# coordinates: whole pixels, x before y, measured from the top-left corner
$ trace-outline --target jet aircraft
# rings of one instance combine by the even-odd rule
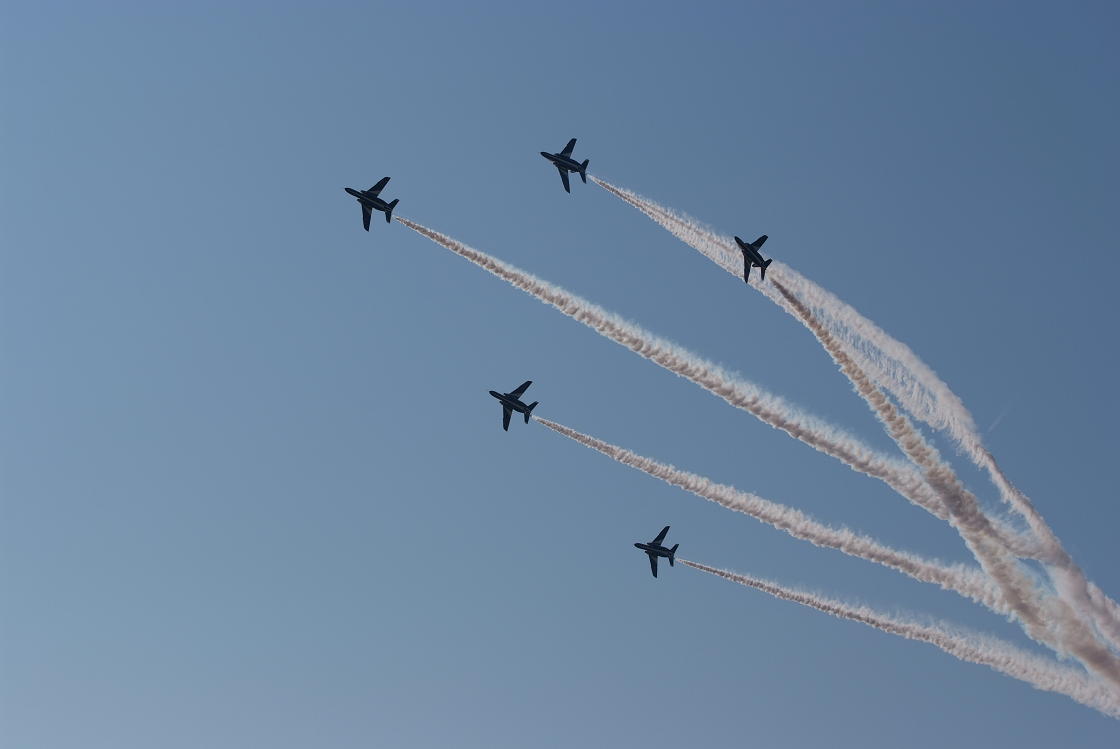
[[[577,139],[572,138],[560,153],[539,152],[542,156],[551,161],[558,169],[566,192],[570,193],[570,187],[568,173],[573,172],[578,173],[586,185],[587,179],[586,171],[589,163],[589,159],[582,162],[575,161],[571,156]]]
[[[539,403],[535,401],[527,405],[520,399],[523,394],[533,382],[527,381],[511,392],[503,394],[492,390],[488,393],[500,401],[503,409],[503,429],[508,431],[512,412],[516,411],[523,414],[525,423],[529,423],[532,411]]]
[[[635,543],[634,546],[642,550],[648,555],[653,576],[657,578],[657,561],[658,557],[667,557],[669,561],[670,566],[674,566],[675,556],[679,543],[670,548],[665,547],[662,543],[666,536],[671,526],[665,526],[655,538],[648,543]]]
[[[398,199],[388,202],[381,199],[379,194],[389,181],[391,177],[385,177],[367,191],[357,190],[348,187],[344,188],[346,192],[356,198],[361,205],[363,214],[363,223],[365,230],[369,230],[372,209],[384,212],[386,221],[391,223],[392,211],[399,201]]]
[[[749,284],[749,273],[752,266],[761,268],[762,281],[764,280],[766,270],[772,261],[772,258],[764,261],[759,251],[761,247],[767,239],[767,235],[762,235],[752,243],[745,242],[737,236],[734,237],[744,255],[744,281]]]

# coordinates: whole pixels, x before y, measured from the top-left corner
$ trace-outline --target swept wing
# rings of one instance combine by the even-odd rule
[[[371,196],[375,197],[379,195],[379,194],[389,181],[391,177],[383,177],[379,182],[374,185],[367,191]]]

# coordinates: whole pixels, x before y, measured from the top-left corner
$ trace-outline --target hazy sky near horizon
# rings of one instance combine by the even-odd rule
[[[947,655],[677,566],[654,580],[635,543],[668,525],[683,557],[897,612],[941,618],[1036,649],[1015,625],[947,593],[803,542],[656,481],[531,424],[501,430],[499,405],[486,394],[530,380],[539,415],[927,556],[971,561],[957,534],[888,490],[595,334],[379,214],[367,234],[345,186],[365,188],[388,174],[397,212],[510,262],[662,334],[894,454],[894,446],[809,333],[776,307],[602,189],[575,181],[569,196],[539,150],[558,151],[571,136],[594,173],[740,237],[770,236],[765,250],[833,291],[915,350],[963,398],[1005,470],[1033,500],[1092,580],[1119,597],[1116,396],[1118,96],[1115,3],[836,3],[321,3],[280,3],[9,3],[0,10],[0,190],[0,452],[2,456],[0,742],[9,747],[632,746],[1117,746],[1120,724],[1077,704]],[[998,511],[996,491],[938,438],[966,482]]]

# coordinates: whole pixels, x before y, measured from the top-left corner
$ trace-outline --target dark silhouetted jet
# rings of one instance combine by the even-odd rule
[[[559,153],[540,152],[542,156],[551,161],[558,168],[565,190],[570,193],[570,187],[568,173],[573,172],[578,173],[586,185],[587,179],[586,171],[589,163],[589,158],[581,163],[574,160],[571,156],[577,139],[573,138],[567,144],[563,150]]]
[[[509,393],[502,394],[496,391],[489,391],[489,394],[501,402],[503,410],[503,429],[507,431],[513,410],[523,414],[527,425],[530,419],[532,410],[539,404],[535,401],[527,406],[521,399],[522,394],[531,386],[532,381],[527,381]]]
[[[664,557],[668,558],[670,566],[674,566],[675,556],[679,543],[670,548],[663,546],[662,542],[666,536],[670,526],[665,526],[661,531],[653,540],[648,543],[635,543],[634,546],[644,551],[648,555],[653,576],[657,578],[657,561],[658,557]]]
[[[773,259],[765,260],[764,261],[760,253],[760,249],[767,239],[767,235],[762,235],[752,243],[746,243],[736,235],[735,239],[744,255],[744,281],[749,284],[749,273],[752,266],[761,268],[761,272],[762,280],[765,280],[765,275],[766,269]]]
[[[366,191],[357,190],[348,187],[344,188],[347,193],[355,197],[361,205],[363,214],[363,223],[365,230],[369,230],[372,209],[384,212],[386,221],[390,223],[393,209],[400,200],[395,199],[391,202],[387,202],[379,198],[379,194],[389,181],[391,177],[385,177]]]

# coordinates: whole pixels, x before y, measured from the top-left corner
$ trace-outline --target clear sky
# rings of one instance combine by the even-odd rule
[[[279,3],[6,3],[0,11],[2,487],[0,742],[9,747],[421,747],[700,746],[1117,747],[1120,723],[929,647],[844,622],[678,566],[654,581],[635,543],[669,523],[682,556],[894,611],[941,617],[1035,648],[1015,625],[944,592],[792,538],[618,465],[534,424],[500,429],[500,407],[486,393],[532,379],[538,414],[926,555],[968,561],[957,534],[884,488],[585,329],[397,224],[361,229],[360,210],[342,187],[367,187],[387,174],[399,212],[590,298],[891,451],[894,446],[809,334],[780,310],[600,188],[576,182],[569,196],[539,153],[575,137],[593,172],[733,234],[771,236],[765,250],[834,291],[909,345],[961,395],[1009,475],[1030,495],[1091,578],[1118,597],[1117,380],[1118,16],[1115,3],[341,3]],[[958,458],[963,477],[994,507],[995,491]]]

